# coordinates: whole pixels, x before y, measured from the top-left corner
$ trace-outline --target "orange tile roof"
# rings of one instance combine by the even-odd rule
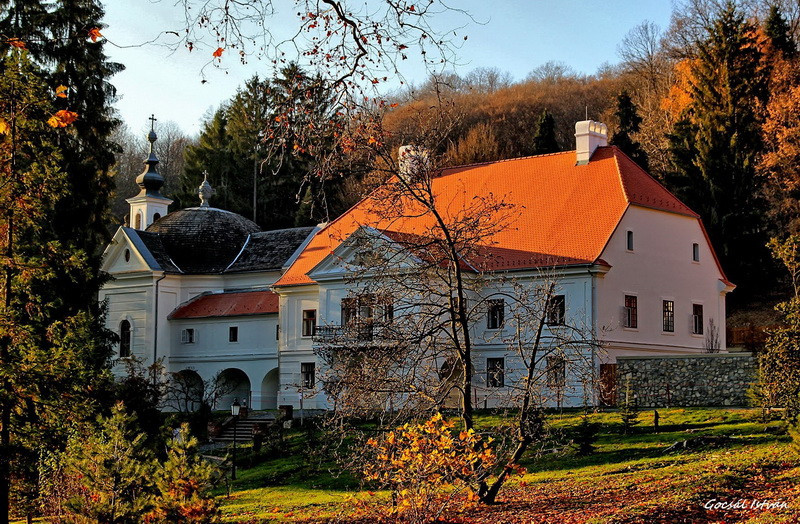
[[[695,213],[614,146],[598,148],[587,165],[576,165],[575,151],[528,157],[444,169],[432,182],[438,209],[448,218],[475,206],[475,195],[491,195],[497,201],[509,204],[513,217],[508,224],[483,241],[486,256],[481,269],[498,270],[529,268],[550,265],[592,264],[596,262],[628,206],[632,204],[699,218]],[[376,206],[375,199],[367,197],[318,233],[274,286],[304,285],[314,282],[307,274],[360,226],[426,236],[433,231],[431,217],[423,216],[391,219]]]
[[[225,317],[255,315],[278,313],[279,297],[275,292],[263,291],[242,291],[206,294],[202,294],[179,306],[168,315],[168,319],[186,319],[216,317]]]

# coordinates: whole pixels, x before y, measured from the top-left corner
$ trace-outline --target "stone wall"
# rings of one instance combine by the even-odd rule
[[[744,406],[748,404],[746,392],[756,378],[756,362],[751,353],[721,353],[717,354],[704,354],[649,357],[617,357],[617,393],[620,403],[625,399],[627,385],[630,381],[630,394],[634,395],[638,405],[644,407],[685,406]]]

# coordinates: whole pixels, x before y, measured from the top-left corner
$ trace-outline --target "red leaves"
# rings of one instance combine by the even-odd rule
[[[88,31],[88,35],[92,42],[97,42],[98,38],[102,37],[103,36],[99,29],[100,28],[94,27],[96,28],[92,28]]]
[[[224,51],[224,49],[220,47],[218,47],[212,54],[212,56],[216,58],[220,58],[222,55]]]

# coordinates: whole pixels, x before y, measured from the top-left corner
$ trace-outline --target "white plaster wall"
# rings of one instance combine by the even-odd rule
[[[267,374],[278,366],[277,341],[275,336],[278,319],[278,314],[192,319],[178,319],[170,321],[170,343],[171,351],[167,368],[174,373],[188,368],[196,371],[203,380],[210,380],[218,373],[228,369],[238,369],[244,372],[249,380],[250,392],[247,404],[255,409],[267,408],[263,404],[268,399],[262,399],[262,382]],[[181,331],[186,328],[194,328],[196,341],[190,344],[181,343]],[[238,327],[238,342],[229,342],[229,329],[232,325]]]
[[[280,306],[281,316],[280,367],[281,385],[280,404],[290,404],[299,409],[300,363],[305,362],[315,362],[319,373],[320,365],[313,352],[313,346],[311,337],[302,337],[302,311],[306,309],[317,309],[317,325],[341,325],[341,300],[348,295],[353,285],[341,280],[314,285],[282,288]],[[507,299],[505,328],[501,330],[488,330],[484,312],[474,314],[475,323],[471,333],[475,345],[474,364],[476,373],[473,395],[478,401],[477,405],[482,406],[485,400],[489,407],[511,404],[516,394],[513,388],[485,388],[486,358],[506,357],[506,383],[511,384],[514,379],[520,379],[523,367],[515,351],[509,349],[517,331],[510,320],[510,304]],[[553,279],[557,280],[556,294],[565,294],[566,323],[591,331],[592,277],[586,268],[545,273],[535,272],[518,272],[507,277],[532,287],[541,286]],[[561,406],[583,405],[583,383],[569,378],[572,373],[568,370],[568,393],[563,396]],[[324,394],[312,394],[307,391],[304,397],[304,408],[325,408],[328,404]],[[493,291],[483,290],[486,296],[496,293],[509,293],[512,289],[511,285],[497,286]],[[467,303],[474,305],[477,301],[472,297]],[[528,333],[525,339],[532,339],[533,333]],[[588,360],[582,357],[580,361]]]
[[[602,361],[613,362],[618,355],[635,355],[703,352],[705,335],[691,335],[690,318],[693,304],[704,304],[704,332],[708,331],[709,320],[713,319],[720,333],[721,345],[725,348],[725,299],[718,269],[698,221],[694,218],[630,205],[601,256],[613,267],[604,277],[597,280],[597,331],[607,347],[607,352]],[[638,329],[623,328],[622,320],[625,294],[637,295]],[[675,329],[673,333],[662,332],[662,300],[673,300],[675,304]],[[629,252],[626,248],[627,231],[634,232],[634,250]],[[692,261],[692,243],[698,243],[700,247],[700,261]]]
[[[317,309],[317,324],[321,325],[320,310],[320,287],[315,285],[285,288],[281,289],[280,306],[280,336],[279,347],[280,389],[278,399],[279,405],[289,404],[299,409],[302,390],[303,407],[307,409],[323,409],[327,407],[325,396],[318,391],[320,386],[319,375],[320,364],[313,352],[312,337],[302,337],[302,311],[308,309]],[[305,391],[301,386],[301,363],[314,362],[317,370],[317,391]]]

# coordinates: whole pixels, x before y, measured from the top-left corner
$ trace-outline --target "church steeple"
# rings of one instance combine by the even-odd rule
[[[148,140],[150,144],[148,157],[145,161],[145,170],[135,179],[141,190],[136,196],[126,200],[130,205],[130,215],[129,224],[137,230],[143,230],[159,218],[167,213],[169,204],[173,201],[161,195],[160,190],[164,184],[164,180],[157,170],[159,162],[154,150],[154,144],[157,139],[154,126],[157,119],[151,114],[151,129],[148,135]]]
[[[136,182],[141,189],[140,195],[146,195],[150,196],[161,197],[160,190],[164,183],[163,177],[157,171],[157,167],[159,162],[154,150],[154,144],[157,138],[154,128],[154,124],[157,119],[152,114],[150,118],[151,124],[151,129],[148,135],[149,147],[149,154],[147,160],[145,160],[145,170],[136,178]]]

